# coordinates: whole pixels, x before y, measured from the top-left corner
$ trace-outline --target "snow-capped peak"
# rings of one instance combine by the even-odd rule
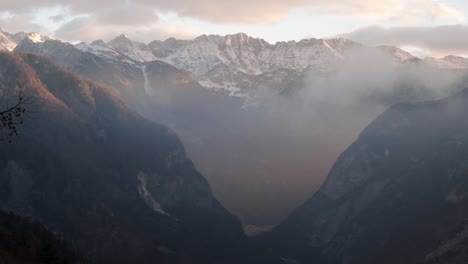
[[[13,51],[19,43],[26,39],[34,43],[42,43],[53,38],[43,35],[34,32],[30,33],[21,32],[13,34],[7,33],[0,30],[0,50],[6,50]]]
[[[449,55],[445,57],[444,56],[443,60],[459,65],[462,65],[466,67],[468,64],[468,59],[463,57],[451,55]]]
[[[122,34],[109,41],[108,44],[111,45],[118,45],[124,43],[128,43],[132,42],[128,37],[127,35],[123,34]]]
[[[120,35],[116,38],[127,39],[129,40],[129,38],[126,34],[122,34]]]
[[[33,42],[34,43],[42,43],[48,40],[53,39],[53,38],[36,33],[28,33],[27,38]]]
[[[144,62],[156,60],[156,57],[154,56],[152,51],[147,44],[142,43],[134,41],[128,38],[125,34],[121,34],[121,35],[115,38],[106,44],[114,48],[120,52],[124,55],[136,61],[140,62]]]
[[[135,65],[136,61],[129,57],[123,54],[117,49],[107,44],[102,40],[96,40],[89,44],[85,43],[79,43],[74,47],[84,52],[88,52],[98,56],[108,62],[114,63],[125,63]]]

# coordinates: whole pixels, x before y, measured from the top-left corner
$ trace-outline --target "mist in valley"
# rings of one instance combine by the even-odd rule
[[[390,106],[400,103],[433,100],[445,97],[460,89],[460,83],[464,76],[462,71],[436,69],[415,58],[402,63],[396,62],[394,58],[379,49],[357,48],[331,68],[330,72],[317,71],[311,67],[305,70],[300,79],[276,86],[261,85],[254,89],[244,91],[244,96],[234,97],[227,92],[210,90],[197,86],[181,88],[169,85],[151,85],[153,81],[149,73],[148,85],[153,87],[150,106],[140,111],[145,117],[167,125],[176,131],[181,138],[189,156],[208,181],[216,197],[245,224],[261,226],[275,225],[312,195],[321,185],[338,156],[350,145],[367,125]]]

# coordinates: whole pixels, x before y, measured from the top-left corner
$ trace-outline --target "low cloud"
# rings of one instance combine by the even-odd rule
[[[182,39],[192,38],[195,36],[194,29],[181,25],[175,25],[161,21],[148,25],[149,26],[143,25],[139,26],[126,24],[118,24],[104,23],[100,22],[98,18],[91,16],[82,16],[74,19],[66,23],[55,32],[54,37],[65,41],[74,42],[80,41],[89,42],[99,39],[107,41],[123,33],[130,37],[132,39],[147,43],[156,39],[166,39],[170,37],[174,37]]]
[[[374,46],[385,45],[390,45],[403,47],[407,46],[416,47],[429,52],[432,56],[442,56],[450,54],[457,55],[468,55],[468,25],[461,25],[451,25],[432,27],[399,27],[385,28],[376,26],[363,28],[350,33],[341,35],[343,37],[365,44]]]
[[[292,86],[271,87],[267,85],[250,90],[253,103],[248,102],[241,108],[242,102],[236,103],[240,98],[224,97],[220,94],[207,92],[201,95],[190,96],[185,89],[179,93],[172,87],[159,88],[155,97],[156,105],[163,108],[167,116],[161,123],[171,124],[182,138],[190,156],[209,182],[220,201],[247,223],[259,225],[275,224],[306,199],[320,186],[337,157],[351,144],[363,129],[383,111],[395,103],[431,100],[447,96],[456,89],[459,78],[458,73],[432,68],[420,63],[399,64],[388,54],[377,49],[358,48],[349,52],[347,57],[335,65],[333,74],[321,74],[312,70]],[[146,117],[151,119],[157,111],[152,111]],[[191,113],[191,117],[187,120],[186,113]],[[169,103],[166,98],[171,98]]]
[[[61,22],[61,21],[65,20],[65,16],[61,15],[53,15],[55,16],[50,16],[49,19],[50,20],[55,23]]]
[[[26,32],[47,32],[47,28],[40,24],[33,22],[33,17],[29,15],[23,14],[19,15],[7,16],[3,18],[0,18],[0,28],[3,30],[14,33],[23,31]]]
[[[463,13],[447,5],[431,0],[394,0],[374,1],[368,0],[352,1],[348,1],[317,1],[316,5],[323,13],[333,15],[362,18],[376,18],[384,20],[388,20],[404,24],[412,23],[426,19],[446,19],[450,20],[463,21],[465,18]]]
[[[388,19],[397,16],[402,13],[411,13],[415,16],[436,19],[451,19],[459,21],[464,20],[464,15],[455,9],[441,3],[431,0],[382,0],[378,1],[372,0],[292,0],[288,1],[278,0],[229,0],[221,2],[216,0],[175,0],[171,1],[159,0],[134,0],[137,2],[163,11],[174,12],[181,16],[198,18],[199,19],[219,23],[262,23],[277,22],[285,18],[292,10],[302,8],[312,8],[311,14],[320,15],[347,16],[366,18],[371,17],[382,19]]]
[[[70,41],[90,41],[98,39],[107,37],[106,34],[114,34],[114,32],[110,31],[104,27],[96,27],[94,23],[96,21],[90,17],[80,17],[76,18],[60,27],[55,33],[55,37],[65,40]]]
[[[124,4],[101,10],[93,14],[96,18],[96,23],[103,25],[117,25],[134,26],[138,26],[147,25],[156,22],[158,19],[153,9],[133,4]]]

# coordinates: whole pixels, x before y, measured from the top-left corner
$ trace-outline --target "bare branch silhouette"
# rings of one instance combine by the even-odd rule
[[[0,141],[9,140],[7,141],[11,142],[11,138],[18,135],[18,131],[17,126],[23,123],[23,119],[22,118],[26,110],[24,107],[24,98],[22,90],[19,91],[17,102],[12,106],[4,110],[0,111],[0,131],[1,129],[4,135],[0,137]]]

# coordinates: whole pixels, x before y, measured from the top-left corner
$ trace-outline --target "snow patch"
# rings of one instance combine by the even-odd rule
[[[211,80],[207,79],[203,80],[199,80],[199,84],[206,88],[217,90],[223,90],[228,92],[230,96],[246,97],[246,94],[241,93],[241,88],[237,87],[235,83],[231,82],[227,82],[217,83]]]
[[[31,33],[28,35],[28,39],[32,41],[34,43],[42,43],[50,39],[52,39],[52,38],[38,34],[39,33]]]
[[[0,30],[0,50],[1,50],[5,49],[9,51],[13,51],[17,45],[17,44],[12,41],[4,34]]]
[[[152,194],[148,191],[147,186],[147,176],[144,172],[139,172],[137,176],[139,183],[139,184],[137,188],[141,198],[145,201],[145,203],[155,211],[161,214],[170,216],[169,215],[168,213],[161,209],[161,205],[153,198]]]
[[[144,78],[144,88],[147,95],[153,95],[153,90],[150,84],[150,83],[147,72],[146,67],[146,65],[144,65],[141,67]]]
[[[138,62],[147,62],[157,60],[149,46],[143,43],[133,41],[124,35],[121,35],[107,43],[108,46],[116,50],[127,57],[132,59]]]

